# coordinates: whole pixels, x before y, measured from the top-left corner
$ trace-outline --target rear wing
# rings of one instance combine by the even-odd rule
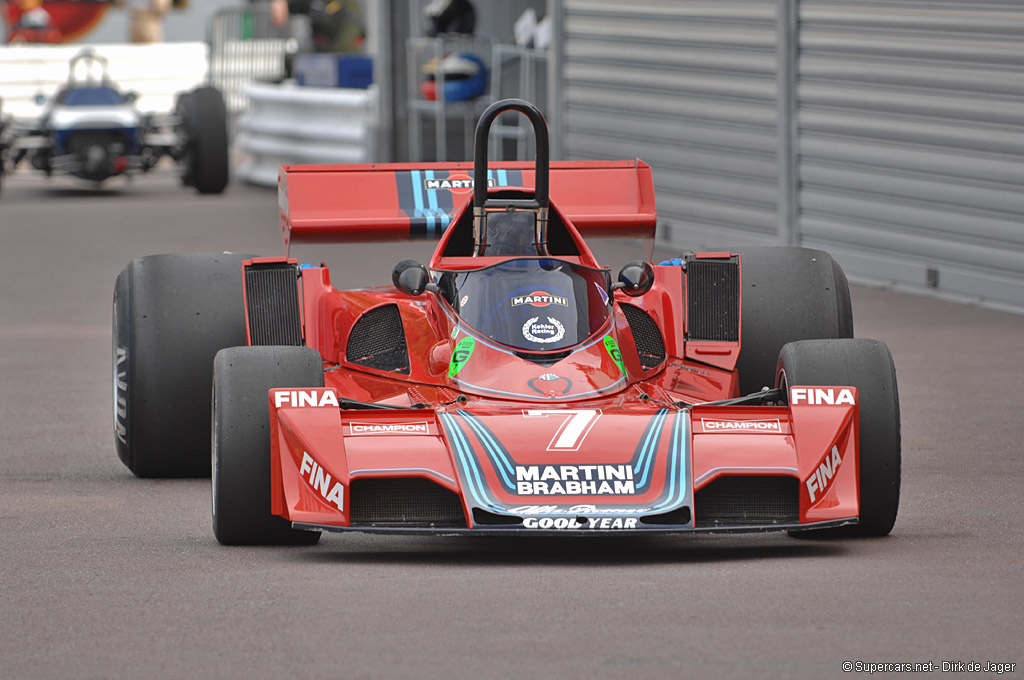
[[[292,243],[376,242],[440,238],[454,217],[473,196],[473,162],[467,162],[346,165],[284,165],[280,168],[278,189],[280,226],[286,254]],[[553,206],[586,237],[624,237],[653,238],[657,222],[651,167],[638,161],[559,161],[550,163],[550,196]],[[489,187],[535,187],[535,165],[529,162],[491,163],[487,172]]]

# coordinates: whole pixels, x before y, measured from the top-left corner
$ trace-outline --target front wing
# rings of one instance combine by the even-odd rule
[[[856,523],[859,512],[857,391],[849,387],[827,387],[793,395],[788,406],[660,406],[647,403],[591,402],[553,410],[529,404],[453,406],[438,409],[354,410],[340,408],[334,388],[270,390],[272,513],[288,519],[295,527],[340,531],[452,534],[558,533],[563,534],[745,532],[832,527]]]

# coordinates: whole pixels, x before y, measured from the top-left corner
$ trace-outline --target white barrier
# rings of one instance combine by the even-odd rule
[[[137,44],[105,44],[88,46],[100,56],[108,59],[109,77],[121,90],[137,92],[138,108],[146,112],[167,112],[173,108],[175,95],[206,83],[208,67],[207,47],[204,42]],[[3,113],[21,117],[36,117],[42,108],[33,101],[37,93],[51,97],[68,78],[68,61],[82,50],[84,46],[16,45],[0,47],[0,97],[3,101]]]
[[[285,57],[289,50],[289,41],[270,39],[241,40],[225,41],[218,45],[216,55],[211,55],[210,68],[210,82],[223,92],[228,110],[235,115],[249,107],[249,102],[244,93],[245,87],[254,82],[277,82],[283,79],[285,72]]]
[[[293,85],[252,84],[243,89],[252,104],[238,119],[235,147],[241,158],[236,175],[254,184],[276,186],[279,164],[363,163],[375,161],[379,123],[379,99],[377,89],[312,88]]]

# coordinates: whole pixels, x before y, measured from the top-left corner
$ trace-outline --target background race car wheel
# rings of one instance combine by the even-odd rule
[[[214,363],[212,461],[212,497],[214,533],[220,543],[228,545],[253,545],[276,544],[309,545],[319,540],[320,532],[291,529],[289,521],[271,514],[271,471],[268,390],[274,387],[322,387],[324,383],[323,364],[319,353],[312,348],[287,346],[230,347],[217,353]]]
[[[252,256],[237,254],[195,254],[154,255],[133,260],[116,278],[113,300],[113,361],[115,441],[119,457],[134,474],[141,477],[188,477],[209,475],[210,455],[210,389],[214,354],[221,348],[247,344],[242,292],[242,260]]]
[[[222,93],[216,88],[207,86],[198,88],[179,97],[175,110],[182,121],[185,141],[185,152],[182,159],[182,180],[184,184],[195,187],[198,192],[204,194],[221,193],[228,185],[229,173],[227,111]]]
[[[176,96],[174,112],[180,121],[178,131],[181,147],[179,156],[175,157],[178,165],[182,186],[193,186],[193,181],[190,168],[192,164],[189,137],[190,100],[193,92],[184,92]]]
[[[784,346],[779,356],[777,386],[784,387],[803,385],[853,385],[859,390],[859,460],[860,522],[855,525],[828,530],[795,532],[790,534],[804,536],[883,536],[889,534],[895,522],[899,504],[901,469],[901,443],[899,403],[895,371],[890,351],[883,342],[864,339],[840,339],[836,340],[813,340],[790,343]]]
[[[804,248],[778,247],[740,248],[742,272],[741,352],[737,364],[741,394],[749,394],[774,384],[776,363],[782,346],[793,341],[821,338],[852,338],[854,329],[848,283],[843,270],[827,252]]]

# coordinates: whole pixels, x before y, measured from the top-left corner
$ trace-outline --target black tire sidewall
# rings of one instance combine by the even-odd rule
[[[286,346],[231,347],[218,352],[214,360],[212,451],[212,496],[214,533],[220,543],[227,545],[310,544],[318,540],[319,532],[292,529],[288,521],[271,513],[271,486],[270,429],[268,391],[275,387],[322,387],[324,383],[323,363],[318,352],[313,348]]]
[[[229,145],[226,107],[222,93],[218,89],[208,86],[197,88],[182,99],[187,121],[188,147],[186,175],[189,183],[201,194],[219,194],[226,188],[229,178]]]
[[[119,457],[134,474],[141,477],[201,477],[209,475],[210,418],[210,394],[213,359],[218,350],[247,343],[242,288],[242,261],[251,255],[197,253],[156,255],[135,259],[118,275],[114,289],[112,358],[115,443]]]

